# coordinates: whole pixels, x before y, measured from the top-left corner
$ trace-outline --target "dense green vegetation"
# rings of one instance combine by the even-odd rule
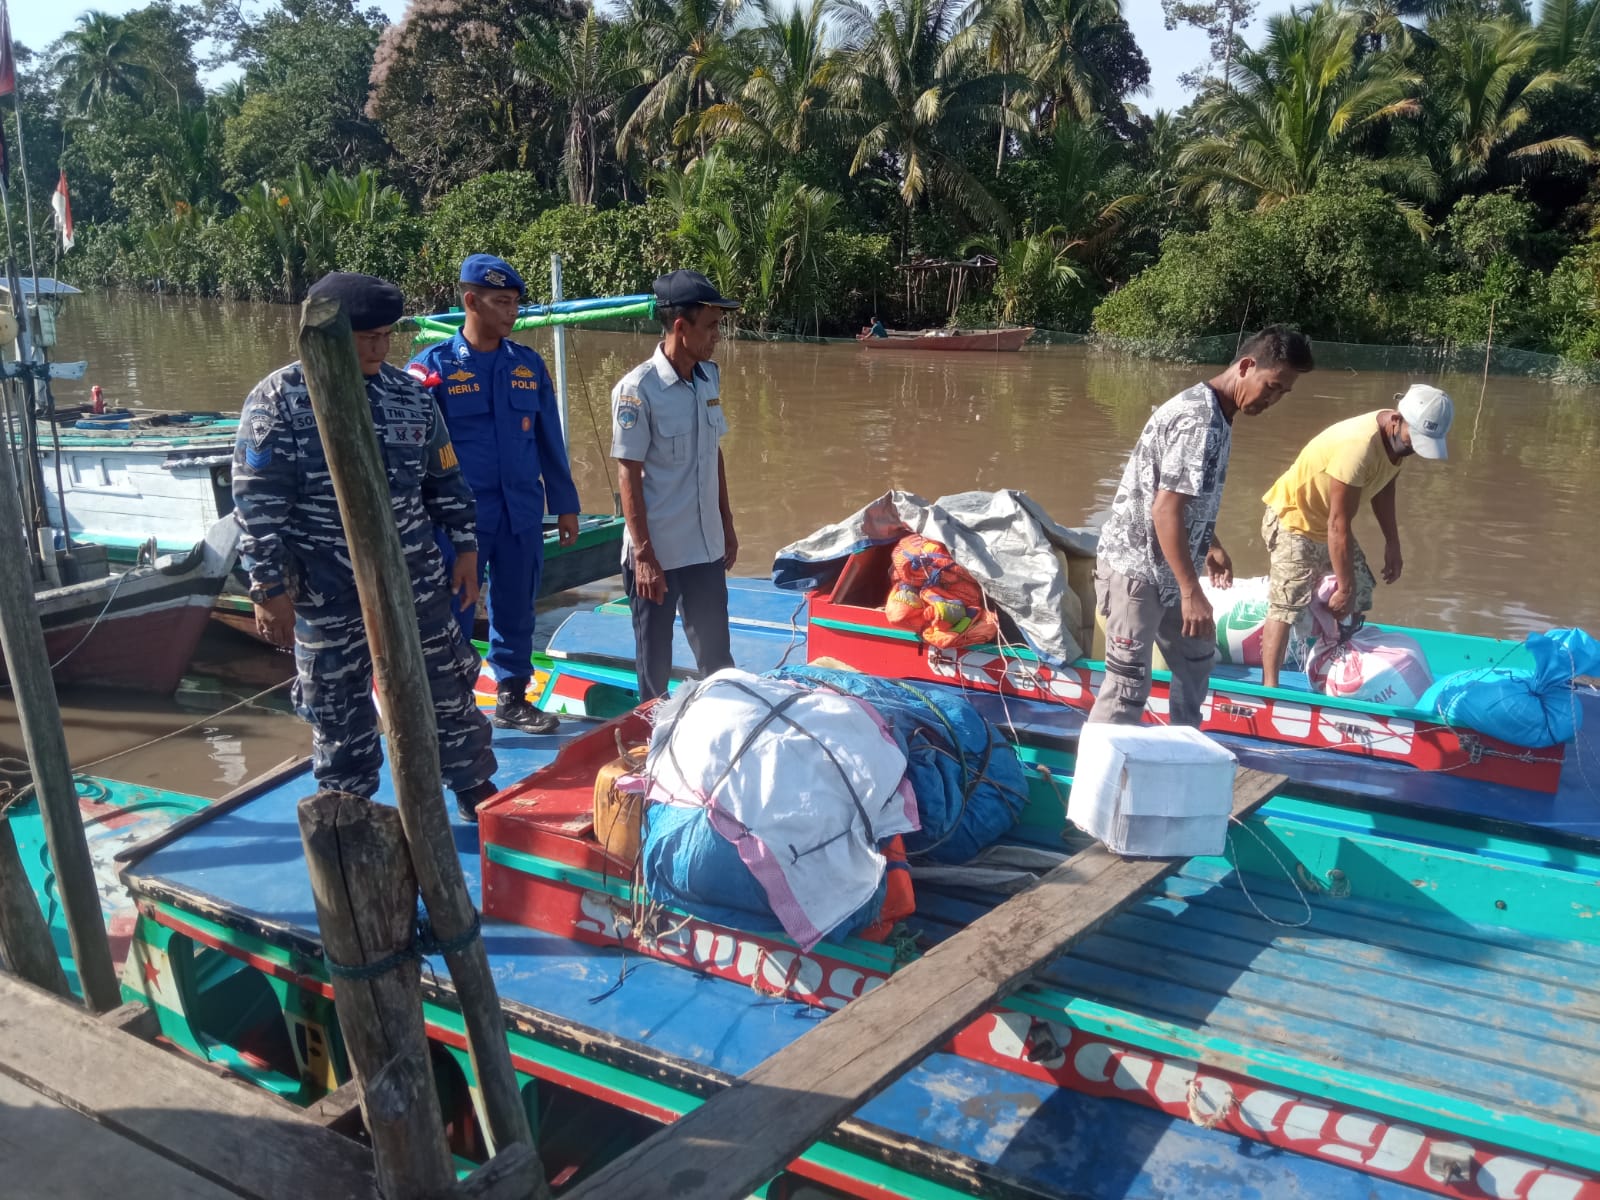
[[[1000,265],[962,293],[961,319],[1024,322],[1161,346],[1270,319],[1296,321],[1318,337],[1355,341],[1481,344],[1493,318],[1495,343],[1592,358],[1599,354],[1600,0],[1320,0],[1259,22],[1245,0],[1165,4],[1169,18],[1208,29],[1213,55],[1183,112],[1146,115],[1135,106],[1150,70],[1114,0],[637,0],[594,10],[572,0],[415,0],[396,25],[348,0],[277,0],[263,12],[232,0],[158,1],[123,18],[89,12],[54,46],[20,54],[22,96],[41,227],[57,151],[71,182],[80,243],[59,269],[79,282],[289,301],[334,266],[395,277],[422,308],[448,300],[457,261],[472,249],[503,253],[541,282],[550,250],[565,252],[569,295],[635,292],[666,266],[695,265],[749,304],[741,319],[761,329],[841,333],[878,311],[894,322],[933,323],[947,318],[950,290],[941,280],[910,310],[902,261],[989,253]],[[208,92],[201,76],[224,67],[233,81]]]

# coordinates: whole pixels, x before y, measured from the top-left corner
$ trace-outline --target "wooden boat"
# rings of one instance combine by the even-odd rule
[[[1600,864],[1592,846],[1555,849],[1537,831],[1502,837],[1302,798],[1286,790],[1233,836],[1229,858],[1194,860],[1008,1002],[984,1016],[793,1163],[789,1172],[826,1196],[1104,1198],[1139,1196],[1582,1197],[1600,1195],[1600,1098],[1591,1085],[1600,1050],[1592,911]],[[505,1008],[512,1058],[531,1096],[563,1086],[650,1121],[672,1120],[801,1034],[818,1016],[893,971],[895,951],[850,940],[801,956],[781,939],[690,923],[652,939],[616,927],[632,871],[598,856],[590,831],[591,764],[615,753],[617,728],[574,722],[556,739],[496,735],[505,770],[524,779],[484,810],[481,857],[463,829],[463,868],[484,897],[486,941]],[[308,784],[298,776],[206,811],[126,857],[123,877],[139,907],[124,995],[152,1003],[168,1040],[304,1103],[348,1078],[292,813]],[[471,1077],[447,972],[423,971],[425,1017],[450,1115],[471,1122]],[[1046,745],[1026,751],[1043,775],[1013,842],[1036,853],[1065,852],[1058,788],[1070,780],[1070,754]],[[972,920],[995,896],[920,886],[913,954]]]
[[[622,516],[585,514],[580,516],[578,539],[570,546],[560,545],[554,518],[546,518],[544,561],[537,599],[542,599],[616,575],[620,571],[621,541],[625,525]],[[253,606],[240,582],[236,579],[218,598],[213,614],[216,620],[259,641]],[[480,619],[486,620],[486,610],[480,608]]]
[[[963,351],[1018,351],[1034,331],[1034,327],[1012,327],[1000,329],[941,329],[916,332],[906,331],[888,331],[887,337],[874,337],[868,331],[857,335],[857,341],[867,349],[880,350],[944,352]]]
[[[118,409],[99,416],[82,407],[59,412],[53,423],[40,420],[38,438],[49,522],[56,528],[67,528],[75,539],[104,544],[113,562],[132,564],[154,541],[156,554],[186,553],[214,522],[231,511],[231,467],[238,420],[233,414]]]
[[[1091,707],[1105,667],[1100,659],[1082,658],[1059,670],[1043,665],[1026,647],[983,645],[950,652],[928,646],[913,633],[889,623],[882,608],[887,588],[886,547],[860,553],[832,584],[802,596],[748,580],[730,594],[734,629],[746,642],[735,660],[758,670],[787,651],[792,662],[831,658],[876,675],[948,684],[968,690],[1038,700],[1062,710],[1063,727],[1074,730]],[[1556,793],[1562,786],[1565,747],[1519,748],[1477,731],[1447,724],[1432,712],[1321,695],[1300,673],[1284,672],[1284,686],[1272,690],[1261,686],[1259,668],[1220,666],[1213,671],[1213,691],[1203,707],[1203,728],[1211,733],[1319,751],[1341,758],[1402,765],[1417,770],[1537,792]],[[584,712],[589,683],[612,686],[622,682],[611,670],[632,663],[630,633],[606,624],[626,607],[610,605],[572,618],[552,637],[551,654],[565,661],[567,677],[555,680],[547,704]],[[1526,665],[1528,655],[1521,643],[1406,627],[1384,626],[1412,636],[1424,648],[1436,677],[1473,667]],[[1166,719],[1170,674],[1157,670],[1146,720],[1156,724]],[[613,705],[593,713],[608,716],[618,710]],[[681,663],[693,664],[685,649]]]
[[[177,687],[208,624],[213,604],[234,567],[239,530],[233,519],[215,521],[205,538],[182,556],[165,556],[118,574],[100,573],[100,577],[37,591],[35,597],[55,680],[59,683],[91,682],[99,686],[169,694]]]

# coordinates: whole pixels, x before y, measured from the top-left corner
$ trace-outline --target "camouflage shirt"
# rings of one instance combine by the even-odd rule
[[[1184,507],[1185,538],[1196,572],[1204,575],[1204,562],[1212,543],[1231,452],[1231,430],[1212,388],[1198,383],[1160,406],[1147,423],[1127,463],[1100,534],[1098,559],[1104,566],[1127,577],[1156,585],[1160,602],[1169,607],[1180,603],[1179,586],[1156,537],[1152,509],[1158,491],[1169,491],[1189,498]]]
[[[239,554],[253,586],[289,585],[298,607],[316,609],[357,604],[356,586],[331,477],[300,364],[296,361],[259,382],[244,402],[234,454],[232,491],[242,534]],[[442,527],[460,552],[477,549],[474,498],[460,470],[447,431],[430,394],[404,372],[385,363],[379,374],[367,379],[367,394],[385,463],[396,523],[414,587],[420,599],[445,588],[442,560],[434,538],[434,526]]]

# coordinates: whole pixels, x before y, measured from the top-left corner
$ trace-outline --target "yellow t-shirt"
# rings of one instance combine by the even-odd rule
[[[1401,464],[1390,460],[1377,419],[1380,409],[1333,424],[1314,437],[1262,498],[1277,513],[1281,525],[1319,542],[1327,542],[1330,507],[1330,478],[1360,490],[1363,503],[1368,502],[1398,475]]]

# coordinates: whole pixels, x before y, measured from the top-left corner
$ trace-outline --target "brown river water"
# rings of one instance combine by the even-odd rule
[[[1063,524],[1095,524],[1109,503],[1124,461],[1152,407],[1215,369],[1129,359],[1074,347],[1029,347],[1016,354],[868,352],[855,346],[725,342],[719,354],[730,432],[724,444],[741,545],[738,574],[764,575],[775,550],[895,487],[932,497],[975,488],[1026,490]],[[1404,577],[1378,592],[1375,619],[1511,638],[1560,624],[1600,631],[1600,563],[1593,522],[1600,523],[1600,391],[1516,378],[1369,372],[1323,371],[1304,376],[1287,399],[1262,417],[1239,419],[1219,531],[1241,576],[1265,573],[1260,496],[1312,435],[1337,419],[1388,405],[1410,382],[1432,382],[1451,392],[1458,408],[1449,462],[1408,461],[1398,486]],[[191,678],[171,702],[102,695],[79,689],[62,695],[74,762],[87,763],[198,721],[197,728],[93,768],[115,778],[213,797],[309,746],[307,731],[287,710],[286,693],[204,720],[285,677],[290,659],[222,630],[207,636]],[[296,308],[119,294],[76,297],[62,316],[58,361],[88,360],[87,378],[57,388],[60,403],[78,403],[97,382],[110,404],[235,411],[258,378],[293,357]],[[608,456],[608,396],[614,380],[654,349],[649,337],[576,330],[569,335],[571,458],[586,511],[609,511],[613,484]],[[1381,541],[1369,512],[1356,525],[1369,553],[1381,559]],[[0,706],[0,746],[17,744],[9,706]],[[549,334],[528,338],[549,357]]]

